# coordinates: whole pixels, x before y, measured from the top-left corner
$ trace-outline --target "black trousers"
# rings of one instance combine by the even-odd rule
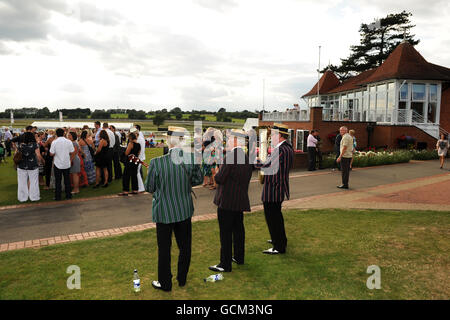
[[[341,160],[342,181],[342,183],[344,186],[348,186],[349,181],[350,169],[351,158],[346,158],[342,157]]]
[[[263,202],[265,216],[272,242],[273,248],[283,254],[286,251],[287,241],[285,230],[284,221],[283,216],[281,210],[282,202]]]
[[[45,182],[47,187],[50,187],[51,174],[52,168],[53,157],[45,157],[44,173],[45,177]]]
[[[12,142],[9,140],[7,140],[5,144],[6,154],[8,157],[11,156],[11,146]]]
[[[134,164],[127,162],[124,169],[122,180],[123,187],[123,191],[129,191],[130,183],[130,178],[131,180],[132,191],[138,191],[138,187],[137,170],[138,166]]]
[[[316,158],[316,148],[314,147],[308,147],[308,161],[309,163],[308,170],[313,171],[311,170],[315,170]]]
[[[108,182],[111,182],[112,180],[113,171],[112,167],[113,155],[113,149],[111,148],[108,149],[107,158],[107,166],[108,178]]]
[[[220,240],[221,244],[220,259],[220,266],[228,271],[232,271],[232,250],[234,246],[234,257],[238,263],[242,264],[244,263],[245,247],[245,230],[243,220],[243,212],[232,211],[218,208],[218,219],[220,231]]]
[[[113,155],[114,173],[114,179],[121,179],[122,177],[122,169],[121,164],[119,160],[119,151],[113,151]]]
[[[61,200],[61,183],[62,177],[64,177],[64,181],[65,189],[66,199],[70,199],[72,198],[71,191],[70,172],[70,168],[66,169],[59,169],[55,166],[54,165],[55,185],[55,199],[57,200]]]
[[[191,256],[192,229],[191,218],[188,219],[180,222],[167,224],[157,223],[156,226],[158,249],[158,280],[160,283],[163,290],[172,290],[171,256],[172,233],[174,233],[179,251],[177,279],[180,285],[185,285],[190,264]]]

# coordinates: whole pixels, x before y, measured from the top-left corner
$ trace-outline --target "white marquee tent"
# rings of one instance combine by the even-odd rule
[[[35,126],[39,129],[53,129],[65,127],[70,128],[82,128],[86,125],[90,128],[94,129],[94,122],[71,122],[61,121],[63,122],[57,121],[35,121],[30,125]],[[133,123],[125,122],[118,122],[116,123],[112,122],[108,122],[109,125],[113,125],[117,130],[129,130],[133,127]]]

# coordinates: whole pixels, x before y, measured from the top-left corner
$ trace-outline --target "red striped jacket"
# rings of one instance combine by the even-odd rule
[[[289,172],[292,167],[294,154],[292,146],[290,145],[288,141],[284,141],[280,146],[272,150],[271,154],[264,164],[256,165],[258,167],[264,168],[264,185],[262,193],[262,202],[283,202],[285,198],[289,199],[290,194],[289,185]]]

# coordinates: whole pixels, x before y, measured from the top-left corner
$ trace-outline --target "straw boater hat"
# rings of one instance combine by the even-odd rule
[[[284,124],[280,123],[274,123],[272,129],[274,130],[278,130],[279,132],[279,133],[288,135],[289,133],[288,126]]]
[[[188,130],[182,127],[170,126],[168,128],[167,134],[165,135],[170,136],[179,136],[181,137],[186,135],[187,131]]]

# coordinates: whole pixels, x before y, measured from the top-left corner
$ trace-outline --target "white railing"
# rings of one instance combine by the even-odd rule
[[[276,111],[268,113],[263,113],[262,117],[262,121],[309,121],[309,110],[288,110],[290,111],[280,112]]]

